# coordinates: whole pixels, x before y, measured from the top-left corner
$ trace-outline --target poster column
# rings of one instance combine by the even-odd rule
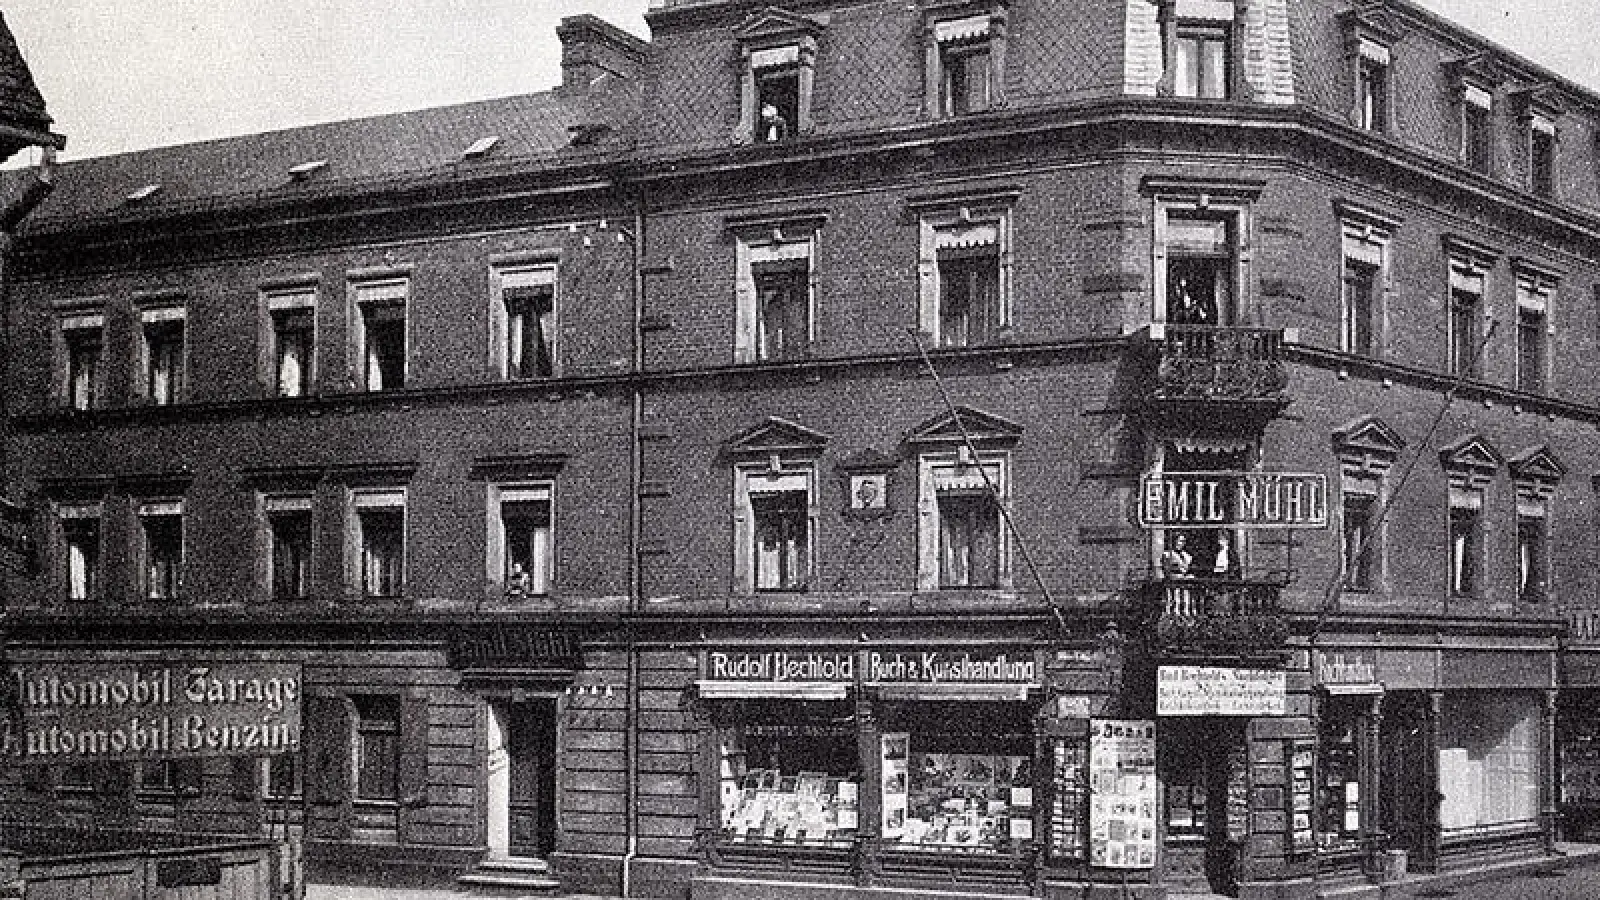
[[[1090,861],[1093,866],[1112,869],[1149,869],[1154,867],[1156,848],[1156,725],[1152,720],[1090,720]]]

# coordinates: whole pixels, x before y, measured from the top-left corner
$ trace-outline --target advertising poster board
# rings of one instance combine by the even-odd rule
[[[1157,842],[1156,722],[1148,720],[1097,720],[1090,722],[1090,863],[1096,867],[1122,869],[1144,869],[1154,867]]]
[[[1224,667],[1186,666],[1159,666],[1157,689],[1157,716],[1283,716],[1286,708],[1286,675],[1283,671]]]

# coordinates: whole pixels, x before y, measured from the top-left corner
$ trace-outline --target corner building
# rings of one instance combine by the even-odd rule
[[[656,5],[648,44],[585,16],[562,23],[564,85],[549,93],[74,163],[19,242],[8,332],[9,488],[40,509],[41,574],[8,580],[12,657],[66,660],[185,649],[305,665],[303,753],[297,761],[60,765],[8,775],[1,800],[12,817],[219,830],[293,829],[315,879],[500,884],[669,898],[880,897],[908,889],[973,896],[1152,897],[1204,889],[1244,898],[1293,897],[1542,856],[1590,827],[1599,685],[1583,644],[1595,603],[1596,244],[1600,234],[1596,96],[1403,0],[1141,0],[752,4],[723,1]]]

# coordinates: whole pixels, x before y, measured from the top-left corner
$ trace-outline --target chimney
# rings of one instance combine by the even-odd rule
[[[650,44],[593,15],[585,14],[563,18],[557,29],[557,35],[562,44],[562,92],[583,93],[605,77],[627,80],[634,78],[649,50]]]

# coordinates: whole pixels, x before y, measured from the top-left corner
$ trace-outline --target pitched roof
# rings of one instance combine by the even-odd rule
[[[0,12],[0,122],[35,131],[47,131],[51,123],[44,100],[37,87],[12,33]]]
[[[547,167],[565,162],[606,157],[624,145],[633,103],[633,85],[619,80],[583,93],[557,90],[152,149],[67,163],[58,172],[55,192],[28,221],[27,230],[44,230],[131,210],[156,211],[291,199],[298,192],[334,192],[377,183],[451,173],[467,174],[504,165]],[[498,137],[489,152],[464,158],[465,151],[489,137]],[[575,132],[592,139],[596,126],[610,126],[599,140],[573,141]],[[146,195],[130,203],[136,191]]]

